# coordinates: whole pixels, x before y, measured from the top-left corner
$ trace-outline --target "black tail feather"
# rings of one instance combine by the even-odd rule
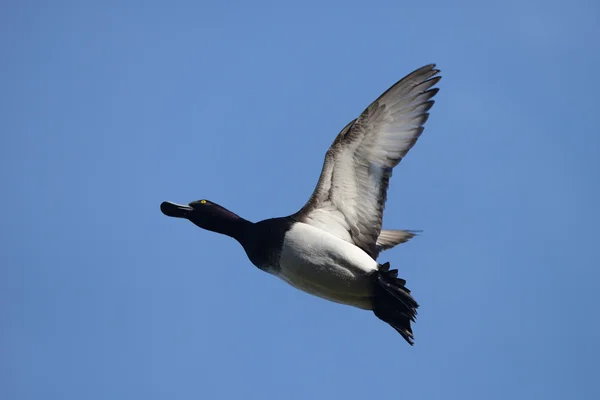
[[[389,270],[390,266],[388,262],[380,266],[379,270],[374,275],[375,293],[373,307],[373,311],[376,316],[393,327],[410,345],[414,345],[414,338],[411,326],[411,321],[415,323],[417,312],[418,304],[410,294],[410,290],[405,287],[406,280],[397,278],[398,270]]]

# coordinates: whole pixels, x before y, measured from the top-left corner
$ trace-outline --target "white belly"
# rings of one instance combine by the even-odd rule
[[[304,223],[296,223],[285,235],[277,276],[300,290],[328,300],[365,309],[371,309],[372,283],[369,274],[378,269],[378,263],[365,252],[356,246],[320,229]]]

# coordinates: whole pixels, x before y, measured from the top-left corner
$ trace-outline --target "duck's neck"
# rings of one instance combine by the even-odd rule
[[[223,224],[221,233],[229,236],[235,239],[243,245],[246,239],[249,235],[249,230],[254,224],[254,223],[238,216],[238,219]]]
[[[247,220],[228,210],[223,209],[220,218],[215,223],[208,226],[204,226],[204,228],[214,232],[229,236],[235,239],[243,245],[249,234],[249,230],[255,224],[252,222]]]

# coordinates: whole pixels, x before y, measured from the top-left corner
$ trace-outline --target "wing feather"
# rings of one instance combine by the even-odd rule
[[[423,127],[429,116],[428,112],[434,104],[433,98],[439,89],[432,87],[442,78],[436,75],[440,72],[432,64],[423,67],[406,76],[391,87],[363,111],[359,117],[344,127],[327,152],[319,181],[310,199],[302,209],[296,214],[296,218],[330,232],[343,239],[355,244],[375,258],[379,252],[377,242],[381,234],[382,218],[390,179],[394,168],[414,145],[423,131]]]

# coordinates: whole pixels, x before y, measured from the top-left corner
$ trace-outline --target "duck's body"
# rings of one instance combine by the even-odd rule
[[[382,230],[381,225],[387,190],[392,171],[420,136],[437,90],[431,88],[440,80],[432,64],[410,74],[393,86],[341,131],[327,153],[319,182],[311,198],[300,211],[287,217],[269,219],[253,223],[210,201],[203,200],[184,205],[165,202],[160,206],[163,213],[169,216],[185,218],[202,228],[233,237],[242,245],[250,261],[259,268],[278,277],[300,290],[331,301],[373,311],[377,317],[388,323],[402,335],[409,343],[413,344],[411,321],[415,320],[417,304],[405,286],[405,280],[397,278],[397,270],[389,270],[389,263],[379,264],[376,260],[380,252],[411,239],[415,235],[411,231]]]
[[[379,264],[360,248],[323,230],[301,222],[293,224],[290,230],[286,232],[279,262],[275,275],[297,288],[303,291],[328,300],[365,309],[372,309],[372,303],[373,287],[371,274],[377,271]]]

